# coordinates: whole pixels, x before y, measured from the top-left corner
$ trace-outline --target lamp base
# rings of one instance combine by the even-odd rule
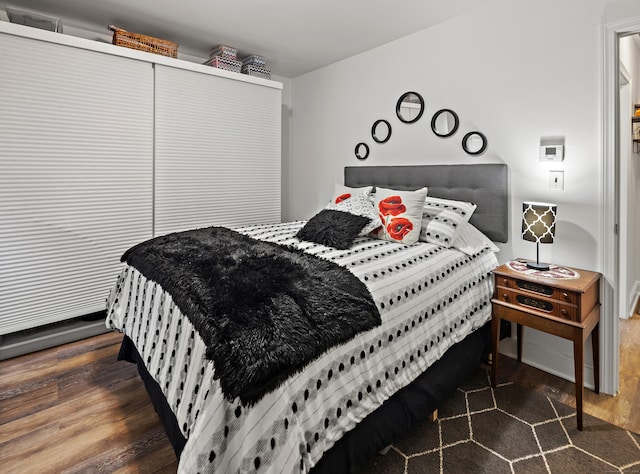
[[[541,271],[546,271],[550,268],[549,264],[536,262],[526,262],[527,269],[528,268],[533,269]]]

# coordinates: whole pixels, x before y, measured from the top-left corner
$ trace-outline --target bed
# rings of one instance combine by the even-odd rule
[[[489,348],[490,299],[494,288],[489,272],[498,264],[494,251],[487,246],[472,254],[430,243],[407,245],[357,235],[352,244],[343,250],[296,238],[309,222],[297,222],[243,227],[234,231],[247,238],[303,249],[305,253],[347,269],[368,288],[380,316],[379,322],[345,338],[343,342],[320,350],[316,356],[269,385],[265,391],[234,392],[215,369],[210,352],[215,349],[205,343],[197,322],[185,317],[166,288],[127,263],[107,301],[107,326],[125,333],[119,358],[137,364],[140,375],[178,456],[180,472],[350,472],[365,465],[370,458],[435,410],[482,361]],[[374,187],[411,191],[427,186],[429,197],[475,203],[469,223],[496,242],[507,241],[507,167],[501,164],[381,167],[346,167],[344,185],[353,188]]]

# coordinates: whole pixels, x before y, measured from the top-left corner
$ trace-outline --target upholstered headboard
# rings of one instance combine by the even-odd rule
[[[508,242],[508,183],[507,166],[503,164],[474,164],[472,165],[425,165],[403,166],[367,166],[345,167],[345,185],[355,187],[372,185],[395,189],[412,190],[427,186],[429,196],[466,201],[475,203],[478,207],[469,221],[495,242]]]

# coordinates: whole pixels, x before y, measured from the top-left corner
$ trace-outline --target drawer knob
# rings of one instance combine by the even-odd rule
[[[568,293],[564,292],[563,291],[562,295],[565,301],[569,301],[570,300],[569,295]]]
[[[502,296],[505,301],[508,301],[509,299],[509,295],[507,293],[503,293],[503,295]]]
[[[503,285],[505,286],[509,286],[509,280],[507,279],[503,279]]]
[[[561,312],[563,316],[565,316],[569,313],[568,312],[567,310],[563,308],[562,310],[561,308]]]

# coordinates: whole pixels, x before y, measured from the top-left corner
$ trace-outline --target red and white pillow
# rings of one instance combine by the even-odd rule
[[[381,227],[376,234],[377,238],[409,245],[416,243],[419,238],[424,204],[427,193],[427,187],[414,191],[403,191],[377,187],[374,200],[374,207],[377,213]]]
[[[360,188],[351,188],[337,184],[336,183],[333,197],[331,201],[324,209],[335,210],[346,212],[352,214],[369,218],[370,222],[361,230],[359,235],[367,235],[381,226],[376,212],[371,201],[371,186]]]
[[[360,187],[357,188],[349,187],[335,183],[333,196],[330,203],[337,204],[358,194],[364,194],[370,198],[372,190],[372,186]]]

